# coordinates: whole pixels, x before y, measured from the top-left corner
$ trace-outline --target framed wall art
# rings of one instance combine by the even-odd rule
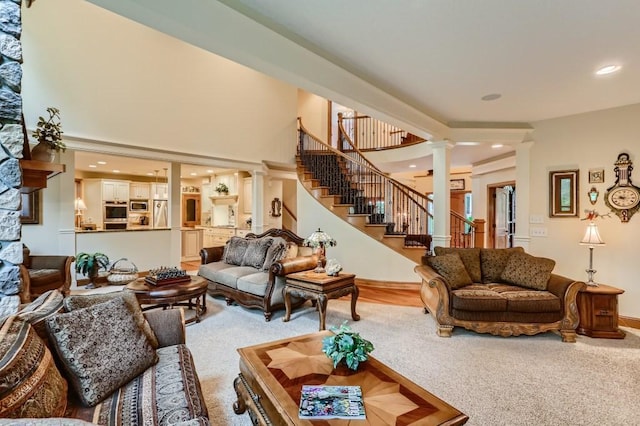
[[[589,183],[604,183],[604,169],[590,169],[589,172]]]
[[[549,176],[549,217],[578,217],[578,194],[579,170],[564,170],[562,171],[550,171]]]
[[[464,190],[465,188],[465,180],[463,179],[451,179],[450,182],[450,190]]]
[[[29,193],[21,193],[21,210],[20,219],[22,224],[39,224],[41,219],[40,204],[40,191],[36,191]]]

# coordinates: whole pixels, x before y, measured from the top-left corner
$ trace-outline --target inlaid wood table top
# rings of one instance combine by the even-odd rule
[[[250,390],[250,394],[258,395],[262,405],[259,409],[272,424],[295,425],[443,425],[462,425],[468,420],[467,416],[371,356],[356,372],[344,367],[333,368],[332,362],[321,350],[323,337],[333,334],[329,331],[315,333],[239,349],[241,374],[239,380]],[[366,420],[355,420],[350,422],[343,420],[306,421],[298,418],[298,413],[301,388],[303,384],[326,385],[361,385],[365,407]],[[246,408],[242,401],[242,386],[236,385],[241,408]]]

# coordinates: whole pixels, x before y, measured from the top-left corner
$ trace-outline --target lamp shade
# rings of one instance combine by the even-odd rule
[[[318,230],[314,232],[308,237],[305,239],[303,245],[311,247],[334,246],[338,243],[330,236],[326,233],[318,228]]]
[[[587,228],[584,236],[580,244],[583,245],[587,245],[591,246],[598,245],[606,245],[602,239],[599,234],[597,225],[593,222],[590,222]]]
[[[83,200],[79,197],[75,200],[74,204],[75,210],[80,211],[86,210],[87,209],[86,205]]]

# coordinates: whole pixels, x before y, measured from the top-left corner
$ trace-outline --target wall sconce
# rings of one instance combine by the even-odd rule
[[[593,205],[595,205],[597,201],[599,194],[598,190],[594,187],[592,187],[588,193],[590,203]]]

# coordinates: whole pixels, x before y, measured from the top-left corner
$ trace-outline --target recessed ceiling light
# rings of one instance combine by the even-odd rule
[[[97,161],[98,164],[102,165],[106,165],[108,163],[105,161]]]
[[[197,176],[197,173],[195,172],[191,172],[190,175],[193,176]]]
[[[418,167],[414,164],[412,164],[408,166],[410,167],[408,168],[414,168]]]
[[[91,168],[95,168],[98,167],[94,164],[91,164],[87,167]]]
[[[155,173],[149,172],[147,173],[146,174],[146,175],[151,176],[155,175],[153,174]]]
[[[115,173],[120,173],[120,170],[117,169],[113,169],[112,172]]]
[[[214,170],[213,169],[209,169],[205,172],[210,173],[214,173]]]
[[[622,68],[621,67],[620,65],[615,65],[611,64],[613,65],[607,65],[600,68],[596,70],[595,74],[598,75],[605,75],[613,73],[618,71]]]
[[[501,148],[505,145],[501,144],[493,144],[492,143],[491,148],[496,149]]]
[[[498,93],[491,93],[493,94],[488,94],[484,96],[481,97],[481,100],[486,101],[492,101],[501,98],[502,95]]]
[[[460,142],[456,142],[456,145],[463,146],[476,146],[481,144],[478,142],[473,142],[469,141],[465,142],[466,141],[462,141]]]

